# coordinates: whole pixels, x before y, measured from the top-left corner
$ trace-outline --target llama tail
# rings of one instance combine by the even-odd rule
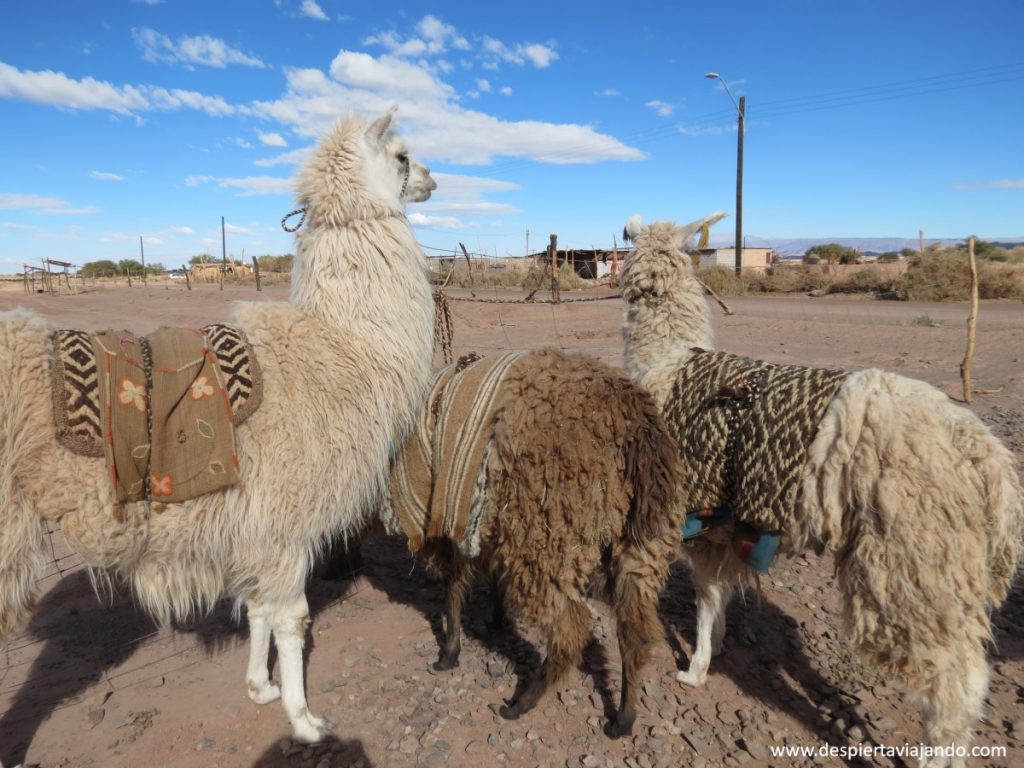
[[[42,384],[38,377],[45,369],[44,349],[45,331],[42,322],[27,312],[14,312],[0,317],[0,637],[5,636],[28,619],[35,605],[36,582],[46,565],[43,524],[22,488],[30,457],[37,454],[47,435],[38,433],[38,414],[41,409],[48,411],[48,404],[39,402]]]

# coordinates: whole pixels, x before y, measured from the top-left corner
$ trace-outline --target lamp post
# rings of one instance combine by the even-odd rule
[[[743,250],[742,231],[742,186],[743,164],[743,142],[745,123],[745,96],[741,96],[738,103],[734,97],[726,81],[716,72],[708,72],[704,76],[709,79],[717,79],[721,82],[737,110],[738,122],[737,166],[736,183],[736,218],[735,241],[735,270],[737,277],[742,275],[742,254]]]

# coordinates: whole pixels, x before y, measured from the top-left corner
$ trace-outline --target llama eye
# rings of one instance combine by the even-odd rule
[[[401,153],[396,156],[398,160],[401,164],[406,165],[410,164],[409,163],[409,158],[407,153]]]

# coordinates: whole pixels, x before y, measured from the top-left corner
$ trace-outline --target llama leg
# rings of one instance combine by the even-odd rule
[[[293,740],[304,743],[313,743],[321,740],[325,734],[326,728],[325,721],[312,715],[308,709],[304,686],[303,663],[303,650],[305,634],[310,622],[306,599],[303,595],[291,602],[278,605],[272,614],[273,634],[280,658],[281,692],[282,704],[293,728]]]
[[[654,645],[664,639],[664,633],[657,609],[659,579],[648,579],[646,585],[637,577],[630,576],[622,593],[622,597],[615,606],[622,670],[622,685],[620,706],[615,718],[605,725],[605,734],[612,738],[618,738],[631,733],[636,717],[636,706],[640,675]]]
[[[732,594],[732,585],[725,582],[720,582],[719,587],[721,590],[721,597],[718,611],[714,619],[711,638],[711,653],[713,657],[717,656],[721,653],[726,629],[726,609],[730,601]]]
[[[719,580],[714,576],[695,567],[693,572],[697,596],[697,642],[688,670],[676,672],[677,681],[695,687],[703,686],[706,682],[707,672],[715,644],[720,648],[721,640],[725,630],[725,612],[731,591],[727,583]],[[713,634],[717,636],[717,642],[713,642]]]
[[[548,687],[557,682],[573,664],[579,662],[591,628],[592,617],[586,603],[571,600],[564,610],[547,629],[547,655],[540,671],[526,686],[520,695],[515,700],[499,709],[501,716],[507,719],[515,719],[534,707]]]
[[[967,748],[971,741],[973,724],[983,715],[984,701],[988,688],[989,670],[981,644],[973,640],[970,648],[960,647],[950,650],[967,656],[953,664],[913,697],[920,703],[926,743],[938,747],[947,747],[951,745]],[[964,768],[966,762],[960,757],[936,756],[919,761],[921,768]]]
[[[505,591],[501,581],[493,572],[490,576],[490,590],[492,602],[492,615],[487,627],[488,633],[497,634],[505,633],[513,626],[507,612],[505,601]]]
[[[433,668],[439,671],[449,670],[459,665],[459,658],[461,651],[461,637],[462,631],[461,614],[470,575],[468,566],[464,558],[451,545],[445,575],[446,591],[445,624],[444,640],[438,660],[434,663]]]
[[[266,607],[258,601],[252,600],[246,602],[250,636],[250,651],[246,679],[249,698],[257,704],[264,704],[278,699],[281,694],[279,686],[269,679],[269,653],[271,634],[271,628]]]

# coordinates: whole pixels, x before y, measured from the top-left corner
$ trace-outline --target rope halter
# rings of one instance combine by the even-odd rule
[[[287,232],[292,233],[301,228],[305,221],[308,211],[308,205],[304,205],[289,212],[281,219],[281,226]],[[400,200],[405,200],[411,169],[411,164],[407,157],[404,163],[405,169],[400,195]],[[301,214],[301,218],[295,226],[289,226],[287,222],[291,217]]]

